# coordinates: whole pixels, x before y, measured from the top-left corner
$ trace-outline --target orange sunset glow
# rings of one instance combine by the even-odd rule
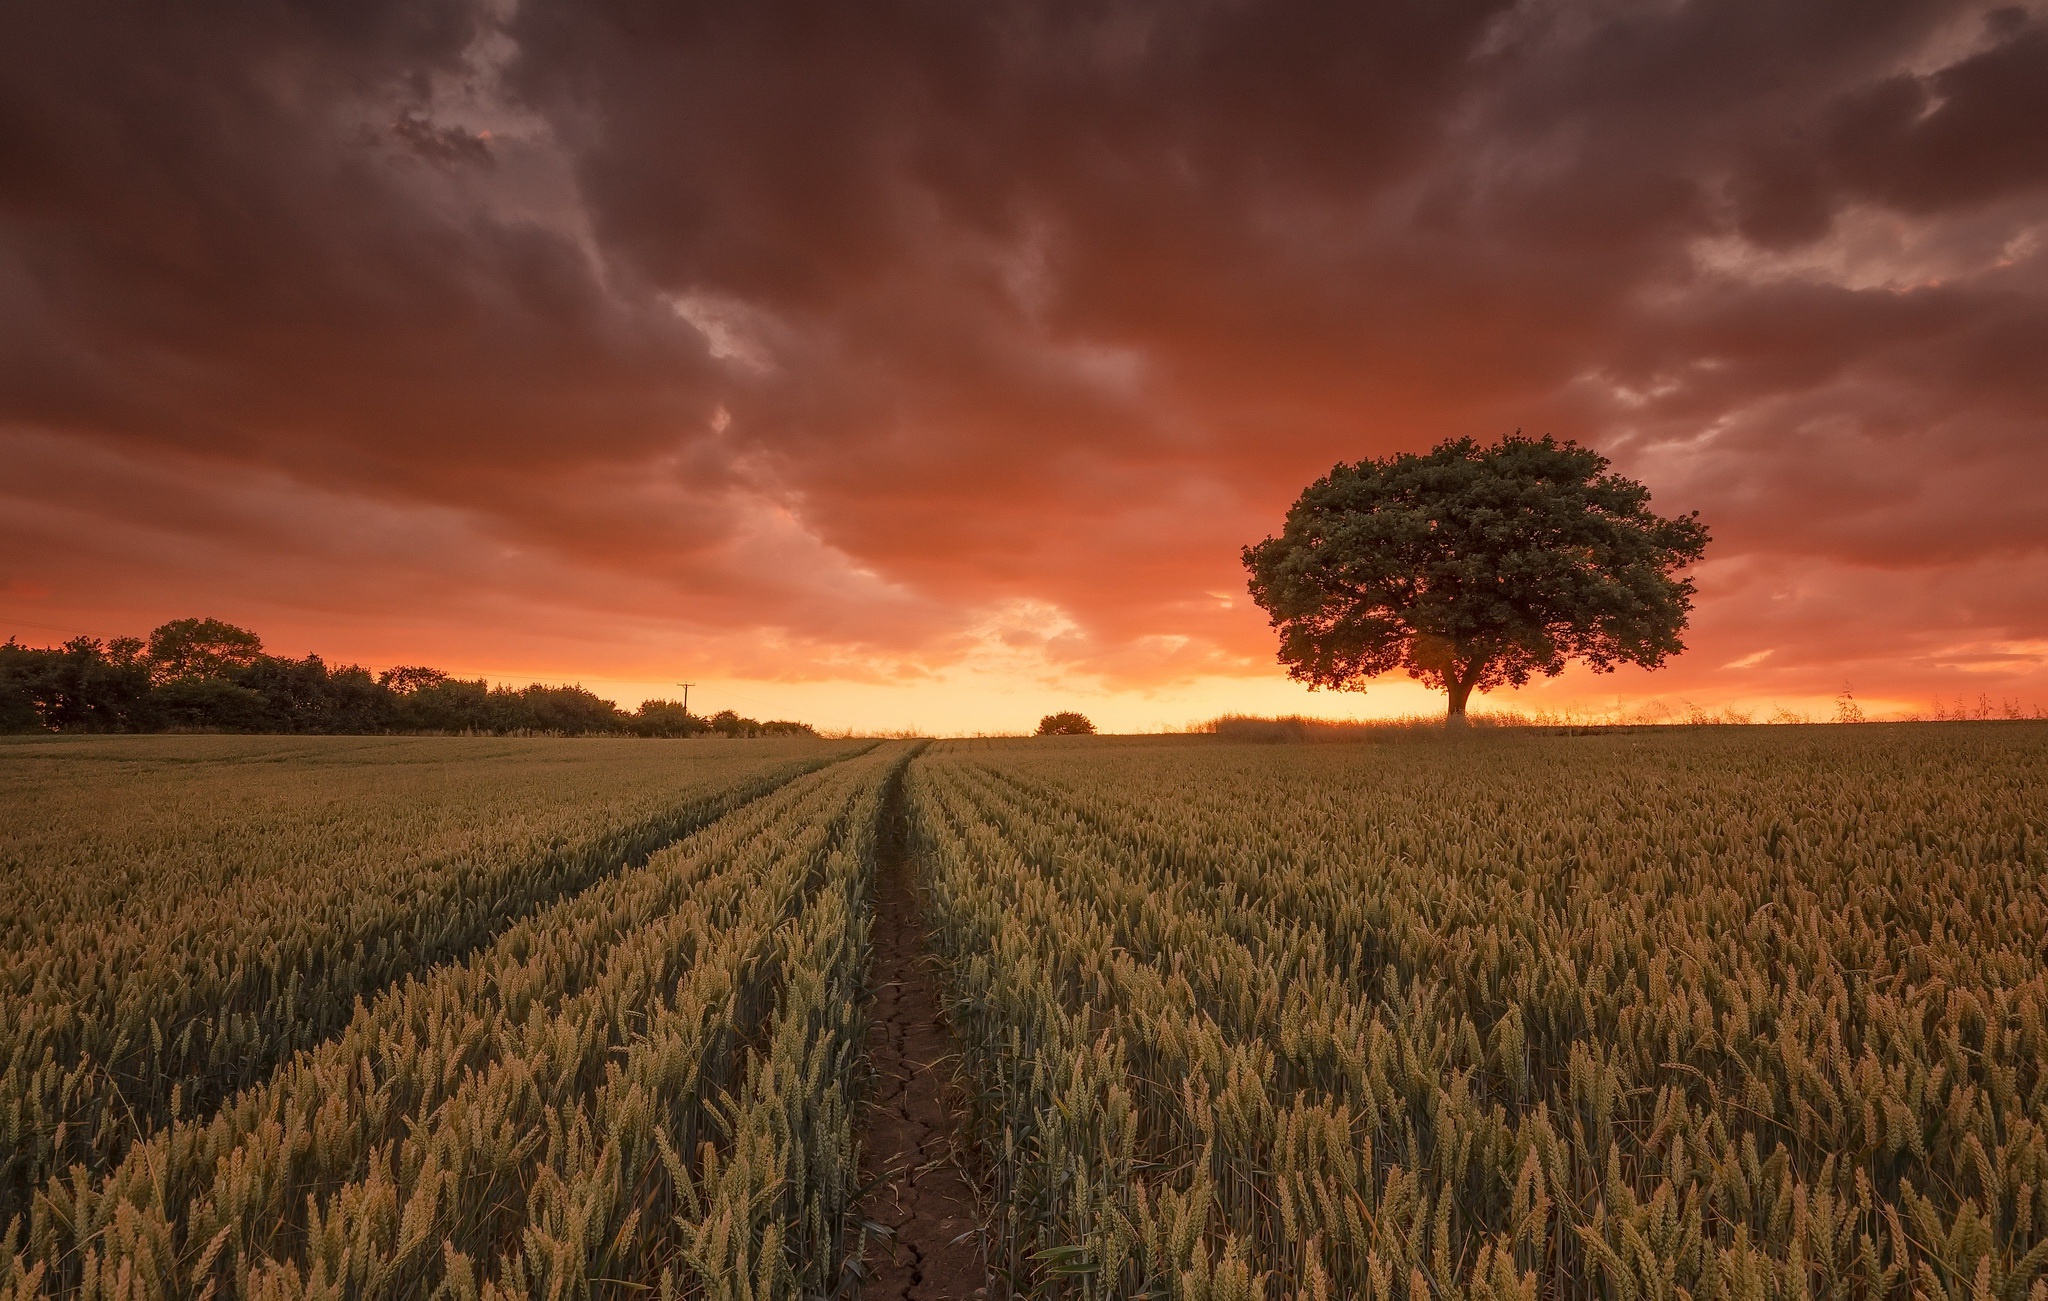
[[[504,683],[578,683],[627,706],[692,685],[691,706],[847,729],[1017,733],[1054,709],[1084,710],[1105,732],[1173,729],[1227,712],[1362,717],[1442,713],[1442,695],[1396,674],[1360,693],[1312,692],[1286,678],[1240,558],[1332,464],[1525,430],[1597,447],[1668,516],[1696,511],[1712,530],[1684,652],[1658,671],[1581,669],[1475,700],[1474,709],[1636,720],[1830,718],[1846,693],[1869,718],[2048,706],[2048,8],[1982,3],[1519,3],[717,4],[511,0],[130,7],[91,3],[10,7],[0,28],[0,634],[39,646],[207,615],[258,631],[269,651],[379,668],[416,663]]]

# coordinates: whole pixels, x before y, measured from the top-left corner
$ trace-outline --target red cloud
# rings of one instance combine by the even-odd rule
[[[1825,690],[1849,668],[1900,693],[2024,662],[2036,622],[2048,503],[2048,194],[2040,21],[1956,4],[1606,6],[1148,4],[1085,12],[1036,5],[523,3],[514,11],[452,0],[261,17],[31,7],[0,18],[14,53],[0,105],[0,407],[10,599],[36,586],[93,626],[237,604],[244,619],[346,650],[419,634],[447,655],[512,644],[566,668],[682,644],[758,677],[913,677],[996,654],[1126,687],[1271,669],[1269,635],[1243,598],[1236,548],[1271,531],[1297,488],[1336,461],[1524,426],[1604,446],[1671,511],[1701,509],[1717,533],[1690,659],[1631,690]]]

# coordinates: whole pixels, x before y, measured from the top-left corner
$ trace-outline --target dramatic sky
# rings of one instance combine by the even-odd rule
[[[275,652],[587,684],[629,702],[694,680],[693,705],[859,726],[1001,731],[1070,705],[1130,729],[1244,709],[1384,714],[1436,707],[1406,681],[1315,697],[1285,682],[1237,559],[1331,463],[1523,428],[1596,445],[1670,513],[1698,510],[1714,531],[1686,653],[1662,672],[1578,673],[1485,704],[1530,709],[1831,708],[1846,687],[1874,714],[1966,701],[2048,701],[2048,11],[1910,0],[1140,2],[408,0],[146,4],[83,1],[0,6],[0,630],[39,644],[207,613],[256,628]]]

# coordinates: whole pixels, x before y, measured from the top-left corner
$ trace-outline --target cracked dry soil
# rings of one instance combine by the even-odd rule
[[[872,933],[874,998],[866,1044],[875,1072],[875,1090],[867,1118],[861,1177],[871,1187],[862,1205],[861,1216],[892,1231],[888,1237],[877,1235],[869,1250],[862,1301],[967,1301],[987,1294],[974,1189],[962,1169],[969,1154],[949,1094],[949,1060],[955,1050],[925,960],[925,938],[907,850],[900,774],[886,797],[877,852],[876,908]]]

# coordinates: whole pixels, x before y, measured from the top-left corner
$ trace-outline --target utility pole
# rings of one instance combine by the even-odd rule
[[[685,716],[689,717],[688,700],[689,689],[695,684],[688,682],[679,682],[677,685],[684,687],[683,711]]]

